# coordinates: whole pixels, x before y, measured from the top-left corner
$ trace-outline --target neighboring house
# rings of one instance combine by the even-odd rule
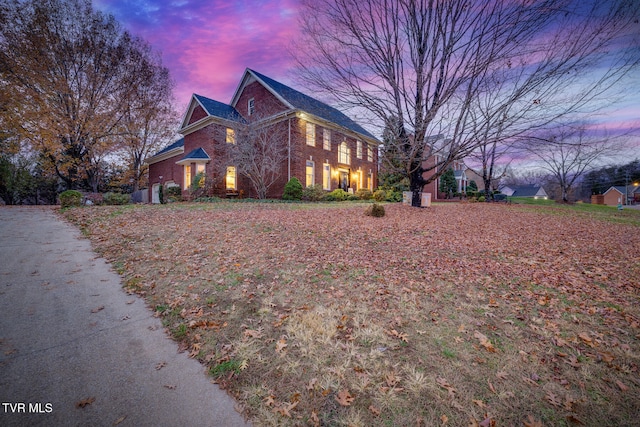
[[[635,200],[640,200],[640,186],[611,186],[603,195],[603,204],[611,206],[616,206],[620,204],[625,205],[629,204],[634,203]]]
[[[448,167],[453,169],[457,185],[457,193],[466,193],[469,181],[466,174],[467,168],[462,161],[455,161]],[[432,194],[431,200],[440,200],[445,199],[447,195],[439,191],[440,185],[440,178],[436,178],[436,179],[423,187],[423,192]],[[436,155],[430,157],[425,161],[423,163],[423,169],[433,168],[441,159]],[[427,179],[437,173],[439,169],[436,167],[423,174],[423,178]]]
[[[548,195],[542,186],[538,185],[525,185],[517,186],[505,186],[501,189],[501,193],[507,196],[512,197],[522,197],[538,199],[547,199]]]
[[[181,186],[183,193],[189,190],[193,177],[200,172],[212,178],[215,184],[211,190],[212,195],[244,194],[249,197],[255,197],[255,192],[248,178],[238,172],[238,165],[230,164],[221,166],[217,164],[222,145],[234,143],[233,128],[246,121],[254,114],[270,126],[275,125],[284,137],[287,148],[286,158],[282,162],[279,178],[269,189],[266,197],[281,198],[286,181],[295,176],[305,186],[320,184],[327,192],[339,188],[354,192],[362,188],[374,189],[377,185],[378,140],[361,126],[336,109],[253,70],[246,69],[229,105],[194,94],[183,118],[179,132],[183,138],[169,145],[148,159],[151,200],[158,202],[158,191],[161,184]]]

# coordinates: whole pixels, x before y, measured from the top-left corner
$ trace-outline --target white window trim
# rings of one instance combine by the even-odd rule
[[[254,98],[250,98],[248,101],[247,108],[248,115],[250,116],[255,113],[255,100]]]
[[[363,152],[362,148],[362,141],[357,140],[356,143],[356,156],[358,159],[362,159]]]
[[[309,146],[314,146],[315,148],[316,142],[316,128],[314,123],[307,122],[306,125],[306,144]]]
[[[307,187],[309,187],[315,185],[315,162],[311,160],[307,160],[305,166],[305,183]],[[309,176],[307,168],[308,168],[311,167],[312,169],[311,178],[311,182],[309,185]]]
[[[228,190],[236,191],[237,189],[237,168],[234,166],[227,166],[226,172],[225,175],[225,189]],[[232,167],[234,172],[233,177],[233,187],[229,187],[229,171]]]
[[[329,129],[323,128],[323,146],[324,150],[331,151],[331,130]]]
[[[323,189],[326,190],[331,190],[331,167],[329,163],[324,163],[323,166]]]

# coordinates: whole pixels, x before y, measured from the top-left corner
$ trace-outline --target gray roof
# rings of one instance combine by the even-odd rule
[[[180,161],[181,162],[187,160],[211,160],[211,159],[208,155],[203,148],[199,147],[199,148],[193,150],[183,157]]]
[[[174,149],[176,148],[183,147],[184,145],[184,138],[182,138],[170,144],[155,154],[154,156],[156,156]]]
[[[205,97],[194,93],[194,96],[201,104],[205,110],[208,115],[230,120],[238,120],[242,118],[242,117],[235,108],[227,104],[222,103]]]
[[[324,103],[287,86],[253,70],[249,70],[270,87],[273,91],[279,95],[295,108],[301,110],[325,120],[336,124],[372,139],[378,139],[354,121],[338,110]]]
[[[532,197],[538,194],[542,187],[538,185],[524,185],[522,186],[509,186],[514,190],[513,197]]]

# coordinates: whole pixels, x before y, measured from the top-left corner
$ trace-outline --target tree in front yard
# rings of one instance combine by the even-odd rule
[[[452,168],[448,168],[446,172],[445,172],[440,176],[439,185],[439,191],[446,194],[447,199],[454,194],[457,190],[457,185],[454,172]]]

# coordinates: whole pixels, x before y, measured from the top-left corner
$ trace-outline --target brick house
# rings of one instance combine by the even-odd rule
[[[445,169],[453,168],[453,169],[457,187],[457,193],[466,193],[469,181],[466,173],[467,169],[466,165],[461,161],[456,160]],[[432,193],[431,200],[443,200],[447,198],[447,195],[439,191],[440,185],[440,176],[433,181],[423,187],[423,193]],[[423,178],[427,179],[436,174],[440,169],[435,165],[441,161],[438,155],[433,155],[423,162],[423,168],[427,169],[434,168],[423,173]]]
[[[238,165],[229,164],[220,166],[217,161],[224,145],[234,143],[234,128],[258,114],[282,137],[280,142],[286,145],[286,156],[281,163],[279,177],[268,190],[267,197],[278,198],[282,196],[284,186],[290,178],[297,177],[303,185],[321,184],[324,190],[329,191],[339,188],[353,192],[363,188],[374,189],[377,185],[378,140],[362,127],[338,110],[255,71],[246,69],[229,105],[194,94],[178,131],[183,137],[146,160],[149,165],[150,201],[159,202],[158,193],[160,185],[181,187],[184,195],[188,191],[194,176],[202,172],[216,183],[209,193],[220,196],[239,195],[256,198],[256,193],[248,178],[238,172]]]
[[[640,201],[640,194],[639,192],[640,186],[611,186],[603,195],[602,200],[602,204],[609,205],[609,206],[626,205],[636,202]]]

